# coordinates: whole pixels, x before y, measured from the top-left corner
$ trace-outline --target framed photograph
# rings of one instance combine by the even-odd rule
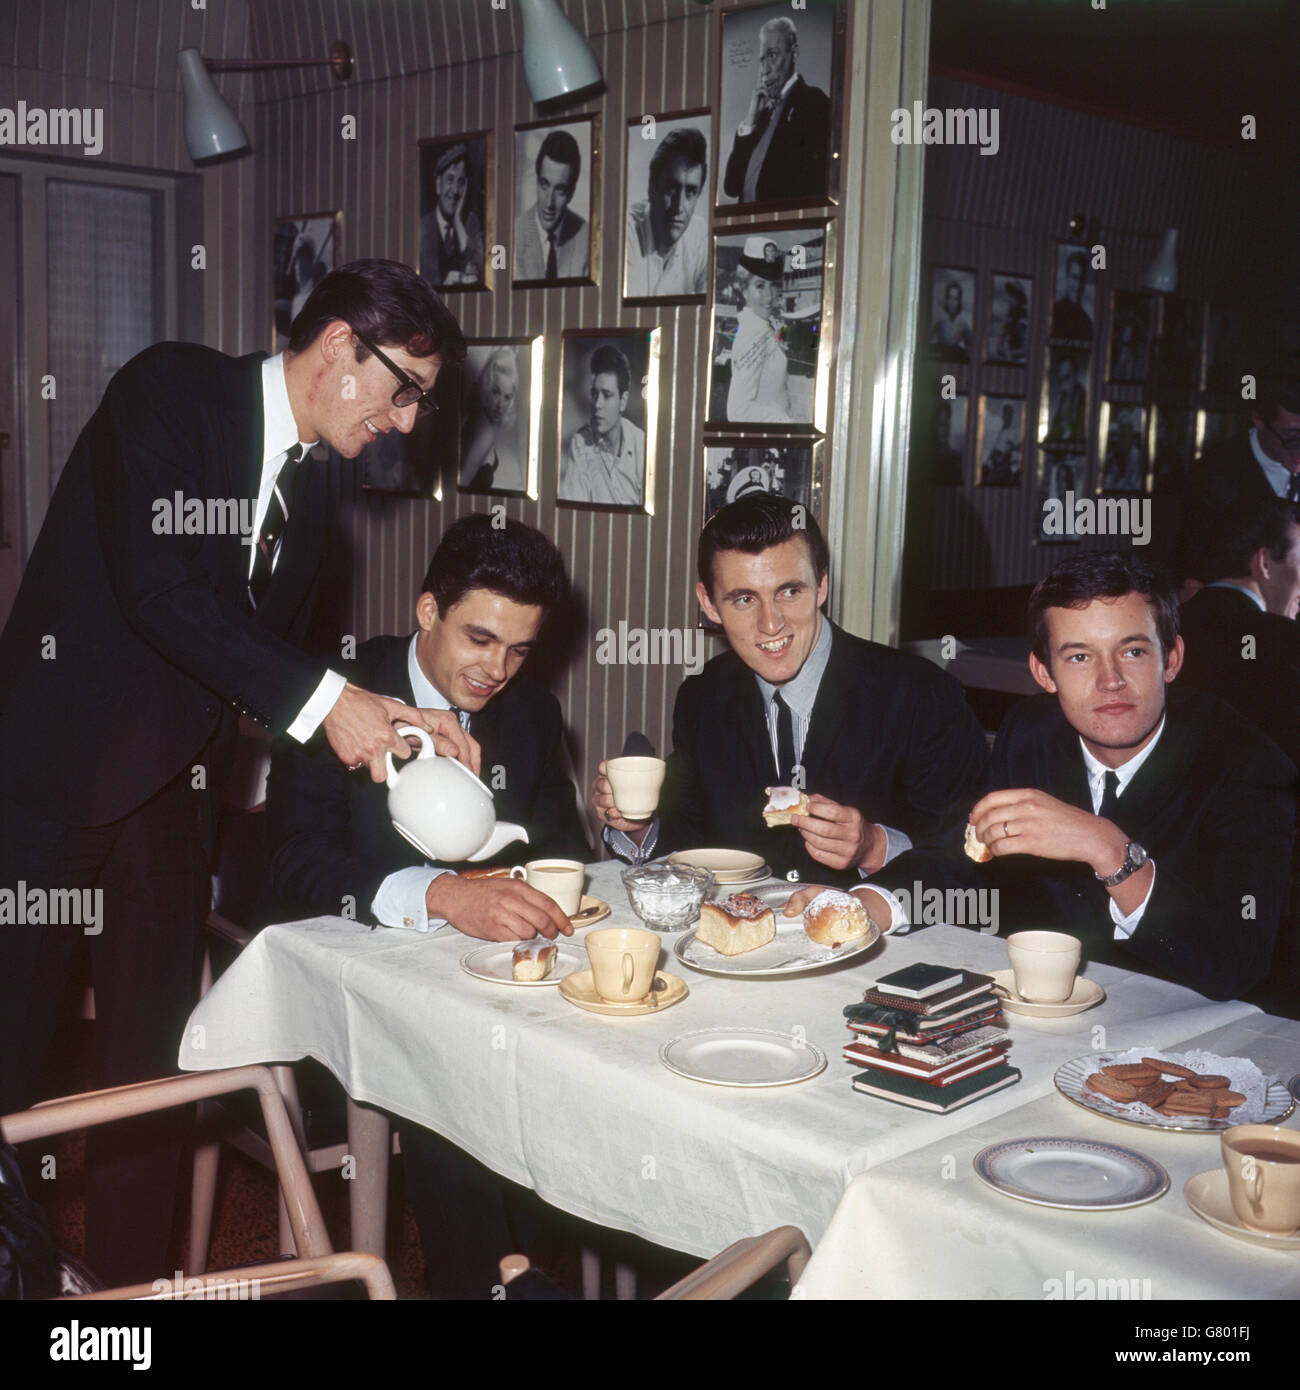
[[[949,399],[935,392],[918,405],[917,428],[911,453],[911,466],[932,485],[951,486],[965,483],[964,456],[967,433],[969,396],[963,392]]]
[[[1019,484],[1025,425],[1025,401],[1023,397],[981,396],[979,400],[977,446],[977,484],[981,486],[1014,486]]]
[[[1086,457],[1082,452],[1055,446],[1039,446],[1038,451],[1037,482],[1038,502],[1035,541],[1040,544],[1066,543],[1079,540],[1075,525],[1075,502],[1085,493],[1087,476]]]
[[[947,362],[969,362],[973,331],[972,327],[975,305],[975,273],[974,269],[940,266],[931,267],[929,305],[928,354],[931,360]]]
[[[483,290],[491,288],[485,248],[491,243],[490,199],[493,186],[490,131],[483,131],[447,139],[424,139],[419,142],[420,216],[419,273],[439,290]]]
[[[1251,415],[1245,411],[1212,411],[1202,410],[1197,413],[1196,457],[1201,458],[1210,449],[1231,439],[1247,434],[1251,427]]]
[[[834,265],[833,222],[772,223],[757,233],[742,230],[714,234],[713,333],[707,423],[727,428],[824,432],[830,372],[831,298],[829,291]]]
[[[1047,351],[1047,378],[1040,399],[1040,441],[1046,444],[1072,446],[1076,449],[1085,449],[1088,436],[1088,386],[1089,356],[1088,352],[1052,347]]]
[[[1241,310],[1210,305],[1206,307],[1201,388],[1206,391],[1239,393],[1241,386],[1242,363],[1244,351],[1244,317]]]
[[[1199,380],[1199,356],[1201,336],[1198,320],[1199,306],[1191,299],[1176,295],[1162,295],[1157,345],[1155,385],[1160,388],[1195,388]]]
[[[785,3],[723,11],[719,66],[719,156],[718,213],[818,206],[832,202],[834,122],[832,113],[841,62],[843,5],[822,4],[796,9]]]
[[[1142,494],[1148,492],[1148,444],[1147,407],[1141,405],[1104,401],[1100,409],[1099,433],[1101,442],[1100,470],[1097,485],[1098,495],[1125,495]]]
[[[773,493],[803,504],[814,516],[819,512],[824,442],[795,443],[788,440],[775,439],[760,441],[739,439],[706,441],[704,449],[704,516],[705,521],[724,505],[755,492]]]
[[[444,478],[454,477],[457,438],[455,430],[440,426],[438,422],[447,417],[441,412],[418,419],[409,435],[394,429],[368,443],[362,454],[362,486],[365,491],[442,501],[444,494]]]
[[[989,364],[1026,365],[1028,358],[1030,313],[1032,308],[1033,292],[1033,277],[993,271],[989,301],[989,318],[984,361]],[[932,304],[932,324],[934,319]]]
[[[516,285],[597,284],[599,268],[598,118],[593,115],[562,122],[544,121],[515,127],[515,182],[513,264],[512,282]]]
[[[1088,247],[1072,243],[1057,243],[1056,253],[1053,303],[1048,332],[1048,341],[1088,345],[1092,344],[1095,319],[1095,287],[1090,278]]]
[[[340,263],[339,252],[341,213],[336,211],[277,218],[273,220],[273,302],[272,353],[282,351],[288,343],[291,323],[317,284]]]
[[[462,374],[460,443],[458,465],[458,487],[461,492],[538,498],[539,454],[543,380],[542,371],[544,340],[540,335],[534,338],[494,339],[469,342]]]
[[[624,221],[623,299],[625,303],[703,303],[708,290],[710,181],[714,173],[710,150],[711,114],[705,109],[669,115],[645,115],[628,122],[626,203]]]
[[[1139,384],[1147,382],[1155,307],[1153,297],[1149,292],[1113,291],[1110,298],[1110,334],[1107,361],[1107,381],[1111,384]]]
[[[1195,413],[1185,409],[1171,410],[1159,405],[1152,408],[1152,457],[1153,493],[1179,492],[1190,469],[1195,438]]]
[[[564,332],[562,343],[559,432],[560,460],[557,499],[561,502],[653,512],[659,362],[661,329],[573,330]]]

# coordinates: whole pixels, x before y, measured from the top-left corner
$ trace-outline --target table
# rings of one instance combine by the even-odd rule
[[[458,960],[478,944],[449,929],[428,937],[323,918],[265,929],[194,1010],[179,1057],[184,1070],[314,1057],[325,1065],[355,1100],[404,1116],[446,1136],[504,1176],[532,1187],[547,1201],[575,1215],[700,1256],[711,1256],[735,1240],[787,1223],[800,1226],[817,1248],[853,1178],[987,1124],[1001,1136],[1026,1132],[1016,1111],[1038,1101],[1064,1124],[1071,1106],[1054,1095],[1052,1076],[1058,1064],[1088,1051],[1141,1045],[1162,1049],[1261,1013],[1243,1002],[1213,1003],[1189,990],[1108,966],[1089,967],[1109,996],[1099,1008],[1071,1019],[1012,1022],[1011,1060],[1024,1074],[1023,1082],[945,1117],[866,1098],[849,1085],[858,1070],[839,1056],[847,1034],[841,1012],[879,974],[922,959],[988,971],[1006,966],[1006,943],[973,931],[942,926],[883,941],[852,960],[822,971],[759,981],[708,976],[668,960],[692,991],[679,1005],[644,1017],[611,1019],[579,1011],[552,989],[487,984],[462,972]],[[800,1085],[751,1091],[705,1085],[673,1075],[657,1061],[660,1044],[688,1030],[737,1025],[798,1030],[829,1054],[824,1073]],[[589,891],[609,901],[614,914],[601,925],[639,925],[626,900],[615,862],[589,869]]]

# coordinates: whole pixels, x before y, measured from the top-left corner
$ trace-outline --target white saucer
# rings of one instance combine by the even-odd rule
[[[580,969],[588,962],[585,954],[557,942],[557,955],[551,974],[541,980],[531,981],[518,981],[513,978],[513,945],[506,943],[490,942],[467,953],[460,960],[461,968],[469,975],[488,982],[526,987],[553,986]]]
[[[609,1002],[595,992],[592,970],[588,969],[573,973],[561,983],[560,992],[569,1002],[590,1012],[611,1016],[637,1016],[659,1011],[681,1001],[690,993],[687,985],[680,977],[657,970],[655,977],[656,1003],[647,1003],[644,999],[625,1002]]]
[[[1184,1187],[1184,1196],[1188,1204],[1197,1215],[1217,1229],[1237,1238],[1277,1249],[1300,1249],[1300,1229],[1290,1234],[1278,1234],[1252,1229],[1242,1224],[1233,1209],[1229,1193],[1227,1173],[1221,1166],[1196,1175],[1188,1179]]]
[[[993,1189],[1030,1204],[1079,1211],[1120,1210],[1144,1204],[1161,1196],[1169,1189],[1169,1174],[1160,1164],[1133,1150],[1112,1144],[1082,1139],[1040,1137],[997,1143],[984,1148],[972,1160],[976,1175]]]
[[[659,1050],[660,1062],[671,1071],[686,1078],[718,1085],[749,1088],[788,1085],[808,1079],[820,1073],[827,1064],[826,1054],[818,1047],[787,1032],[749,1028],[713,1028],[693,1031],[669,1040]]]
[[[1058,1003],[1037,1003],[1021,999],[1015,992],[1014,973],[1011,969],[989,972],[1005,1012],[1040,1018],[1068,1017],[1090,1009],[1105,999],[1104,989],[1097,983],[1082,976],[1077,976],[1072,993],[1066,1000]]]

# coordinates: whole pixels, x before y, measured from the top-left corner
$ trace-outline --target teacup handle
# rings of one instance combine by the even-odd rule
[[[437,756],[433,741],[427,731],[420,727],[408,725],[398,725],[396,731],[400,736],[417,736],[421,746],[416,758],[423,759]],[[387,771],[387,785],[390,790],[396,786],[398,773],[394,763],[392,752],[387,752],[385,756]]]
[[[526,880],[527,874],[526,868],[522,866],[513,866],[509,872],[509,877],[513,879],[521,879]]]
[[[1258,1213],[1262,1207],[1264,1172],[1263,1166],[1253,1156],[1248,1154],[1244,1158],[1241,1169],[1241,1175],[1246,1187],[1248,1199],[1252,1208]]]
[[[635,963],[631,952],[624,952],[622,960],[622,972],[623,976],[622,993],[628,995],[635,973]]]

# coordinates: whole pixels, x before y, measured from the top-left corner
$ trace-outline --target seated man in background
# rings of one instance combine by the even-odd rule
[[[685,847],[724,846],[759,853],[777,874],[855,885],[914,844],[935,844],[962,823],[964,809],[982,790],[987,755],[984,737],[958,683],[924,660],[851,636],[825,619],[829,554],[818,524],[803,505],[761,492],[726,505],[707,522],[699,541],[697,598],[708,617],[722,626],[731,649],[684,682],[676,699],[673,742],[657,820],[637,823],[620,816],[602,765],[592,788],[592,806],[606,824],[605,840],[616,853],[638,860]],[[791,826],[766,827],[762,812],[772,785],[800,786],[809,796],[809,813],[794,816]]]
[[[573,785],[565,775],[562,713],[552,693],[519,671],[551,613],[566,599],[568,588],[560,554],[536,529],[510,520],[500,529],[486,516],[473,514],[449,527],[433,557],[415,608],[417,630],[412,637],[378,636],[359,646],[354,666],[377,691],[395,690],[429,709],[454,709],[482,748],[482,775],[493,787],[498,818],[522,824],[529,832],[529,845],[513,844],[488,864],[544,857],[590,858]],[[572,925],[551,899],[517,878],[470,878],[428,863],[390,824],[385,786],[347,772],[316,740],[299,750],[282,739],[275,747],[267,792],[267,832],[276,919],[340,914],[349,898],[362,919],[424,932],[450,926],[467,936],[503,942],[572,933]],[[442,1137],[418,1125],[400,1125],[406,1182],[436,1296],[489,1298],[503,1252],[536,1246],[540,1205],[532,1193],[507,1183]]]

